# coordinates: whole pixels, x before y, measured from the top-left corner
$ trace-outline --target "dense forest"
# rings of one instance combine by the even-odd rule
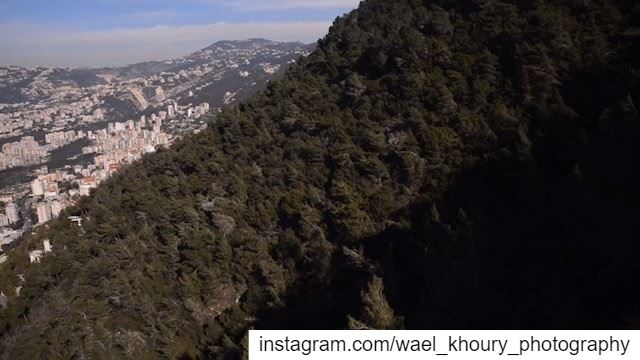
[[[9,299],[0,317],[0,352],[5,359],[102,359],[125,358],[239,359],[245,356],[248,329],[313,329],[640,328],[640,261],[636,260],[640,249],[640,6],[633,0],[500,1],[494,0],[366,0],[355,11],[337,20],[311,56],[301,60],[280,80],[242,104],[222,113],[207,130],[124,169],[64,215],[30,237],[0,269],[0,286]],[[50,239],[54,249],[40,264],[28,265],[27,251],[41,247],[43,239]],[[66,220],[70,214],[83,217],[81,228]]]

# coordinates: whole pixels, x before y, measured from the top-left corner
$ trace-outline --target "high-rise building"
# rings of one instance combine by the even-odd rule
[[[37,205],[37,209],[36,210],[38,218],[38,223],[41,224],[45,223],[51,220],[52,216],[51,208],[50,204],[46,203],[41,203]]]
[[[17,205],[14,203],[7,203],[5,207],[5,214],[9,223],[13,224],[19,221],[19,213]]]
[[[40,196],[44,194],[44,186],[41,180],[39,179],[34,179],[31,185],[32,190],[32,194],[35,196]]]

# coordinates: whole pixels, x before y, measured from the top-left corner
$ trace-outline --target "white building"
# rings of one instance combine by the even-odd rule
[[[79,189],[80,196],[89,196],[92,188],[90,185],[81,185],[80,184]]]
[[[51,243],[49,239],[46,239],[43,241],[44,253],[51,253],[53,250]]]
[[[52,218],[52,214],[51,205],[48,203],[41,203],[37,205],[37,209],[36,210],[38,218],[38,223],[41,224],[45,223],[51,220]]]
[[[19,214],[17,205],[14,203],[7,203],[5,207],[5,214],[9,223],[13,224],[19,221]]]
[[[42,257],[43,251],[41,250],[34,250],[29,252],[29,258],[31,263],[39,263]]]
[[[78,216],[70,216],[69,215],[68,220],[74,223],[79,227],[82,227],[82,218]]]
[[[18,239],[22,232],[6,228],[3,229],[0,229],[0,246],[4,245],[9,244]]]
[[[35,196],[40,196],[44,194],[44,185],[40,179],[34,179],[31,185],[32,190],[32,194]]]

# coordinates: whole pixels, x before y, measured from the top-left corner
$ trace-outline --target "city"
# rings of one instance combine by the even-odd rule
[[[299,57],[308,55],[311,47],[296,43],[280,43],[259,39],[220,42],[183,58],[137,64],[121,68],[83,69],[0,67],[0,247],[0,263],[6,259],[4,252],[12,249],[12,243],[31,230],[53,219],[123,167],[162,147],[168,146],[184,136],[203,131],[221,107],[232,105],[265,85]],[[38,261],[43,250],[34,250],[38,255],[30,256],[30,261]]]

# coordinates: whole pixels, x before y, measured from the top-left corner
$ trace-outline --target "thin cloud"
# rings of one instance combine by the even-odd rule
[[[175,3],[184,6],[190,3],[207,3],[242,10],[265,10],[288,9],[346,9],[358,7],[360,0],[176,0]],[[165,1],[159,0],[99,0],[103,2],[125,3],[152,4],[162,3]]]
[[[358,7],[360,0],[274,0],[270,1],[258,0],[238,0],[230,1],[224,0],[221,5],[242,10],[269,10],[292,9],[346,9]]]
[[[122,16],[122,19],[129,21],[163,21],[173,19],[177,17],[177,13],[172,10],[162,10],[158,11],[152,11],[138,12],[127,14]]]
[[[206,25],[168,26],[157,26],[149,28],[129,29],[119,29],[100,31],[73,32],[58,28],[44,29],[35,25],[15,24],[0,24],[0,31],[4,36],[0,40],[0,48],[6,49],[0,55],[0,63],[33,66],[104,66],[119,65],[148,60],[160,60],[182,56],[221,40],[235,40],[262,37],[278,41],[295,41],[312,42],[323,36],[330,26],[330,22],[250,22],[234,23],[220,22]]]
[[[181,6],[186,6],[190,3],[207,3],[243,11],[260,10],[298,9],[348,9],[357,7],[361,0],[175,0],[174,3]],[[149,5],[164,3],[164,0],[95,0],[105,3],[132,3]]]

